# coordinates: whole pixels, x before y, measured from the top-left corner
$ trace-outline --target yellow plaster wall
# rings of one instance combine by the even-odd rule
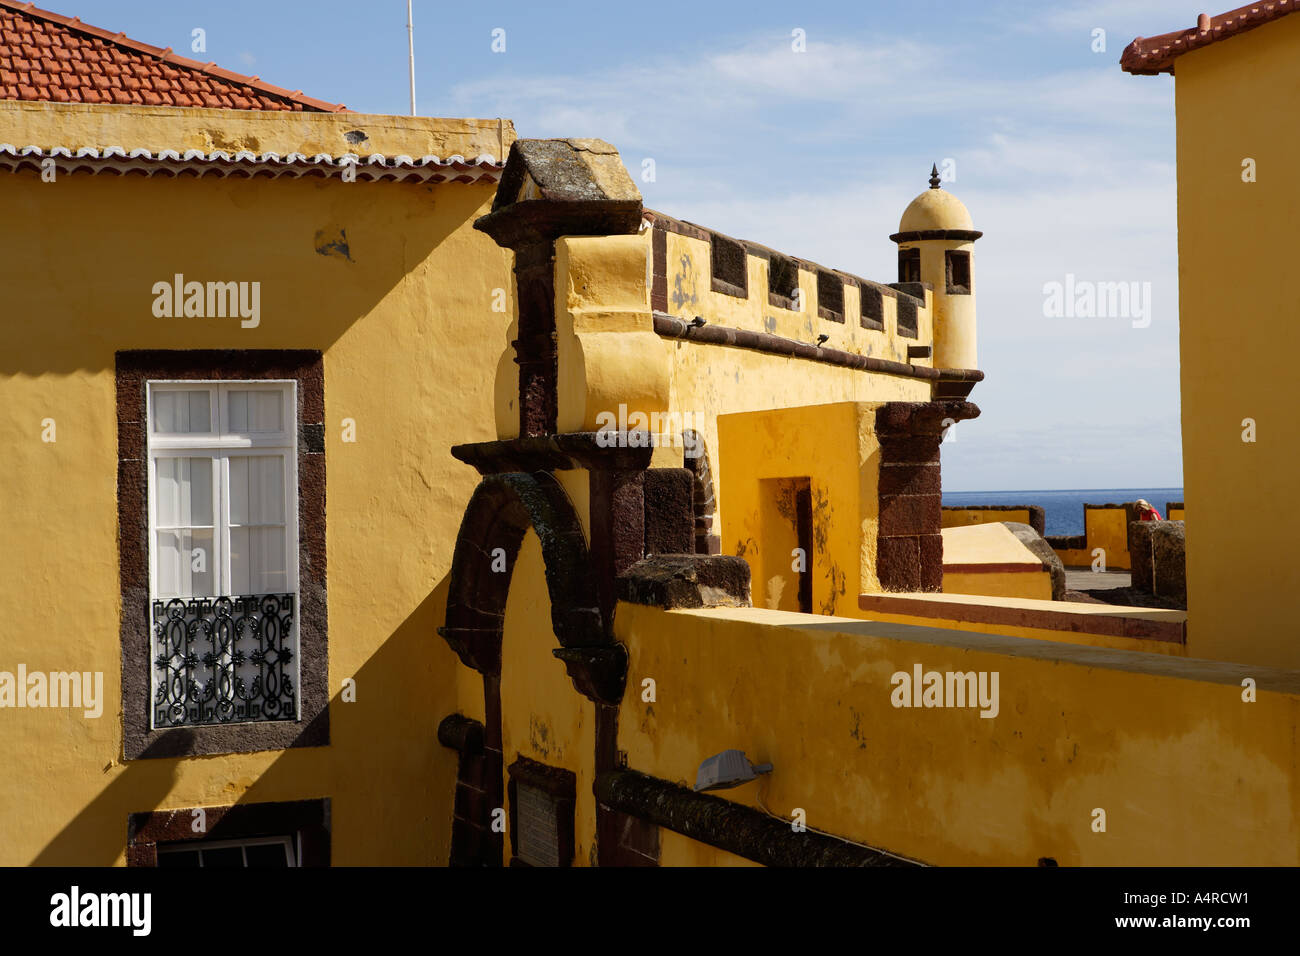
[[[929,401],[931,392],[928,380],[861,371],[743,349],[662,338],[654,333],[649,303],[651,236],[648,230],[636,236],[566,237],[556,243],[556,305],[560,430],[597,427],[602,413],[616,416],[622,403],[630,413],[668,413],[679,427],[693,427],[705,441],[715,488],[720,490],[726,466],[718,454],[717,417],[724,414],[841,402]],[[670,244],[676,239],[695,243],[692,262],[703,262],[703,283],[697,297],[708,294],[719,308],[712,321],[762,330],[758,315],[742,300],[709,291],[707,244],[669,233],[669,262],[677,261],[682,251]],[[498,435],[509,438],[518,434],[517,367],[508,354],[500,357],[495,387]],[[679,445],[656,450],[655,467],[682,466],[683,451]],[[766,261],[750,256],[751,288],[766,288]],[[885,357],[906,361],[906,343],[928,340],[929,330],[923,315],[919,320],[922,339],[908,341]],[[725,495],[718,493],[719,523],[725,526],[727,510]],[[812,311],[815,315],[815,278],[801,271],[801,282],[811,282]],[[852,335],[875,336],[855,325]]]
[[[594,704],[576,690],[566,673],[565,665],[550,652],[560,646],[551,626],[551,605],[547,591],[540,542],[532,529],[526,533],[513,569],[504,625],[501,684],[503,758],[506,769],[521,755],[552,767],[568,769],[577,775],[575,813],[575,865],[595,865],[596,836],[594,783],[595,725]],[[511,854],[508,833],[504,849],[507,863]]]
[[[0,100],[0,141],[18,146],[121,147],[127,150],[143,148],[155,153],[164,149],[268,152],[342,155],[347,153],[447,157],[458,155],[473,159],[484,153],[502,161],[516,137],[512,121],[503,119],[454,119],[349,113],[334,114],[301,112],[45,103]],[[366,137],[353,144],[344,134],[360,132]]]
[[[1073,549],[1053,548],[1065,567],[1090,567],[1095,559],[1088,549]]]
[[[1052,600],[1051,572],[1044,568],[1042,561],[1004,524],[999,522],[943,528],[943,592],[949,593]]]
[[[764,530],[763,516],[776,521],[770,502],[765,513],[762,480],[808,476],[811,488],[813,553],[810,557],[813,611],[820,614],[849,613],[860,592],[881,590],[875,572],[879,447],[874,435],[874,412],[878,404],[846,402],[828,405],[719,416],[718,460],[742,463],[743,467],[724,470],[715,486],[720,500],[722,553],[743,556],[751,565],[753,602],[757,606],[787,607],[789,602],[777,601],[772,578],[787,579],[791,558],[788,541]],[[780,545],[761,546],[765,538]]]
[[[941,514],[941,524],[943,528],[956,527],[979,524],[988,524],[1006,522],[1030,523],[1030,515],[1028,509],[992,510],[978,508],[956,509],[944,507]]]
[[[956,620],[954,616],[926,616],[918,614],[902,614],[884,613],[875,610],[859,612],[861,617],[868,620],[925,627],[931,627],[1037,640],[1182,657],[1188,656],[1186,644],[1165,641],[1122,637],[1088,632],[1086,619],[1075,622],[1077,630],[1039,628],[1002,624],[993,624]],[[1139,615],[1148,609],[1117,609],[1129,613],[1136,611]],[[1067,607],[1066,602],[1056,602],[1055,608]],[[924,598],[933,599],[934,595],[925,593]],[[1163,612],[1170,615],[1182,612]]]
[[[720,867],[725,866],[748,867],[757,867],[761,864],[694,840],[665,828],[661,828],[659,837],[660,841],[660,852],[659,863],[660,867]]]
[[[1051,576],[1047,571],[1011,572],[952,572],[945,570],[943,577],[943,592],[948,593],[1052,600]]]
[[[1100,548],[1105,550],[1104,560],[1107,569],[1127,570],[1131,568],[1127,537],[1127,511],[1122,507],[1110,508],[1085,508],[1085,530],[1088,559],[1082,563],[1091,565],[1093,549]]]
[[[65,174],[49,185],[26,172],[0,177],[6,227],[0,240],[0,283],[5,288],[5,347],[0,352],[1,523],[8,545],[0,556],[0,601],[7,609],[0,669],[101,671],[107,705],[98,721],[62,710],[4,710],[0,721],[0,863],[120,864],[130,811],[328,796],[333,799],[333,853],[336,864],[445,862],[456,758],[433,737],[437,719],[457,708],[481,718],[481,688],[437,635],[455,532],[478,475],[449,456],[452,443],[492,438],[490,371],[504,345],[506,316],[491,312],[491,289],[511,289],[509,256],[468,224],[490,204],[493,187],[296,180],[147,179]],[[330,692],[337,697],[343,677],[357,679],[357,702],[330,705],[332,747],[198,759],[121,761],[115,349],[314,348],[324,351],[328,517]],[[261,281],[261,325],[244,330],[236,319],[154,318],[151,287],[178,272],[190,279]],[[88,129],[54,138],[176,145],[167,120],[146,110],[138,125],[109,122],[110,111],[75,110]],[[270,142],[315,135],[295,116],[220,113],[232,136],[264,122]],[[60,110],[0,102],[0,119],[36,114],[63,129]],[[351,258],[317,253],[317,236],[345,231]],[[51,142],[37,123],[0,139]],[[341,441],[342,419],[356,420],[356,444]],[[45,418],[57,422],[57,442],[40,441]]]
[[[1295,300],[1295,158],[1300,149],[1300,128],[1289,121],[1300,84],[1300,18],[1291,16],[1178,58],[1176,84],[1181,384],[1185,497],[1197,502],[1196,522],[1187,529],[1187,606],[1201,652],[1207,656],[1294,668],[1300,666],[1293,597],[1300,585],[1300,575],[1293,557],[1300,516],[1288,506],[1300,460],[1300,433],[1282,395],[1300,349]],[[1256,161],[1256,183],[1242,182],[1243,161]],[[1243,442],[1244,420],[1254,420],[1256,442]]]
[[[717,452],[719,445],[717,418],[721,414],[826,405],[845,402],[930,401],[930,384],[925,380],[871,373],[746,350],[674,340],[669,343],[673,354],[671,408],[691,414],[697,431],[704,437],[717,494],[718,516],[724,541],[732,534],[725,527],[731,513],[725,494],[720,493],[728,465]]]
[[[1177,508],[1170,510],[1169,514],[1164,516],[1168,520],[1185,520],[1185,509]]]
[[[1292,672],[928,628],[824,618],[751,608],[670,612],[622,603],[615,618],[616,635],[630,648],[629,687],[650,676],[659,686],[653,711],[632,694],[621,707],[619,747],[627,751],[631,768],[668,780],[692,780],[701,760],[726,748],[742,748],[753,762],[773,762],[772,775],[722,795],[748,805],[762,804],[780,816],[803,807],[809,826],[939,865],[1033,865],[1043,856],[1068,865],[1297,865],[1300,861],[1300,827],[1295,736],[1300,679]],[[894,708],[892,673],[922,670],[999,672],[999,714],[989,720],[970,708]],[[1247,675],[1258,681],[1257,702],[1243,703],[1240,682]],[[1095,809],[1105,810],[1106,832],[1094,832]]]

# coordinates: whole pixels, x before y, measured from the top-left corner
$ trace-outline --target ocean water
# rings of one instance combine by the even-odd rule
[[[1041,490],[962,492],[943,492],[942,499],[943,506],[996,505],[1039,505],[1045,509],[1045,534],[1050,535],[1074,535],[1084,533],[1083,504],[1122,503],[1140,498],[1148,500],[1165,518],[1167,502],[1183,501],[1183,488],[1124,488],[1096,490]]]

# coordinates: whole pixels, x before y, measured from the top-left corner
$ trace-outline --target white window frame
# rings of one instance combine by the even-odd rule
[[[274,836],[213,841],[204,840],[192,841],[185,841],[157,846],[157,855],[199,852],[199,868],[204,868],[203,853],[209,850],[239,847],[243,852],[250,846],[281,845],[285,851],[287,868],[298,868],[301,855],[300,840],[294,836]],[[248,867],[247,853],[242,852],[244,867]]]
[[[253,379],[187,380],[153,379],[146,381],[147,491],[150,608],[155,600],[170,601],[179,596],[158,593],[158,533],[156,508],[157,462],[159,458],[198,457],[212,460],[213,527],[211,565],[213,573],[213,597],[238,597],[232,587],[229,540],[231,528],[229,459],[232,453],[256,450],[259,454],[280,455],[284,462],[285,587],[274,592],[294,595],[293,668],[294,685],[300,688],[301,662],[299,552],[299,517],[297,387],[295,379]],[[209,391],[209,430],[203,433],[157,434],[154,420],[155,394],[160,391]],[[227,392],[232,391],[274,391],[283,395],[280,432],[234,433],[228,427]],[[156,699],[157,669],[153,662],[153,628],[149,632],[150,702],[150,728],[155,729],[152,701]],[[300,719],[302,702],[299,689],[296,699]]]
[[[285,462],[285,493],[286,593],[299,593],[298,540],[297,414],[296,380],[152,380],[146,383],[148,442],[148,512],[150,571],[150,599],[170,599],[159,596],[156,511],[157,463],[158,458],[195,457],[212,458],[214,471],[211,484],[213,499],[213,551],[214,591],[219,595],[232,596],[228,541],[230,536],[229,461],[231,451],[255,449],[263,453],[279,453]],[[209,432],[159,435],[154,430],[154,394],[158,391],[206,391],[211,392]],[[235,434],[227,428],[226,394],[230,391],[278,391],[286,397],[282,407],[284,429],[275,433]]]

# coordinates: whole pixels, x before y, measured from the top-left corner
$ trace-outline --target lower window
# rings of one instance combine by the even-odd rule
[[[157,846],[157,865],[161,868],[284,868],[297,866],[296,839],[287,836],[247,840],[215,841],[196,843],[161,844]]]
[[[163,810],[131,814],[127,823],[127,862],[129,866],[180,868],[268,868],[330,866],[330,802],[327,797],[309,800]]]
[[[508,789],[512,866],[567,867],[572,865],[575,849],[575,823],[576,775],[570,771],[545,765],[520,756],[508,769],[509,779]]]

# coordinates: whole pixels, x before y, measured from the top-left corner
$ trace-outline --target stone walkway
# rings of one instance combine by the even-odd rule
[[[1066,589],[1073,591],[1087,591],[1117,588],[1127,588],[1131,586],[1131,577],[1130,572],[1121,570],[1109,570],[1105,572],[1095,572],[1088,568],[1065,568]]]

